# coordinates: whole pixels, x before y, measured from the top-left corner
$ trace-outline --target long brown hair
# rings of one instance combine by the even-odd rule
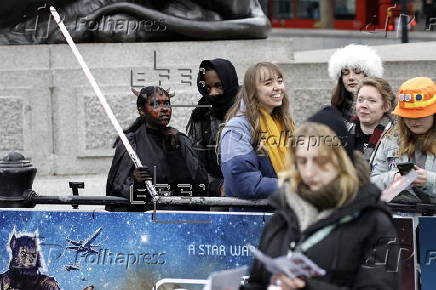
[[[351,160],[348,156],[343,146],[339,144],[333,145],[326,142],[321,142],[315,146],[319,146],[319,153],[324,156],[328,156],[335,166],[338,171],[338,177],[337,177],[339,189],[334,196],[330,196],[330,197],[337,208],[345,204],[349,201],[354,198],[360,186],[359,175]],[[294,146],[290,146],[290,153],[286,166],[289,170],[284,172],[279,175],[280,179],[280,183],[287,183],[293,191],[300,195],[298,188],[303,182],[296,163],[296,149],[298,145],[294,144]],[[296,130],[295,134],[298,138],[303,137],[318,138],[324,138],[328,136],[336,137],[336,134],[329,128],[322,124],[311,122],[306,122]],[[369,169],[367,173],[369,177]]]
[[[342,80],[342,76],[341,75],[338,79],[336,87],[333,92],[331,99],[331,105],[335,106],[341,112],[344,108],[346,99],[353,100],[353,95],[349,92],[346,89],[344,85]]]
[[[277,75],[278,77],[283,78],[283,74],[278,66],[269,62],[260,62],[248,68],[244,76],[244,83],[236,98],[236,101],[226,114],[226,122],[235,116],[244,115],[251,126],[251,142],[254,148],[260,148],[260,134],[261,136],[260,122],[261,112],[260,114],[261,104],[259,98],[256,94],[256,87],[269,76]],[[288,136],[292,135],[295,130],[295,123],[290,112],[290,104],[288,95],[285,92],[282,105],[273,109],[272,114],[273,119],[281,123]],[[245,110],[241,112],[241,100],[245,106]]]
[[[406,125],[403,117],[400,117],[395,131],[399,134],[399,155],[405,155],[412,156],[416,150],[418,150],[426,154],[431,154],[436,155],[436,113],[433,116],[433,125],[428,132],[420,136],[413,133]]]

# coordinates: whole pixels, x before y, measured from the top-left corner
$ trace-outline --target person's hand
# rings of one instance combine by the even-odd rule
[[[400,173],[397,173],[394,175],[393,182],[397,181],[400,177],[401,178],[402,175]]]
[[[151,180],[152,178],[152,176],[150,170],[146,167],[140,167],[134,169],[133,174],[134,180],[138,183],[145,183],[146,180]]]
[[[220,187],[220,196],[223,197],[225,196],[224,188],[224,184],[223,183]]]
[[[304,280],[297,278],[290,278],[285,275],[281,274],[279,275],[274,275],[271,279],[271,284],[274,285],[280,286],[282,290],[294,290],[303,288],[306,286],[306,282]]]
[[[424,186],[427,182],[427,171],[424,169],[420,168],[416,166],[415,167],[415,171],[416,169],[417,176],[416,180],[412,183],[414,186]]]
[[[179,136],[178,135],[179,131],[177,129],[169,127],[168,127],[166,128],[165,128],[163,133],[164,137],[164,142],[166,146],[169,151],[173,151],[177,150],[180,146]]]

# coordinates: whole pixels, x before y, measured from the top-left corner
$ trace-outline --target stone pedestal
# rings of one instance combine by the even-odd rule
[[[40,174],[59,175],[107,173],[113,154],[112,146],[116,133],[105,114],[95,94],[68,45],[39,45],[37,46],[14,46],[0,47],[0,114],[2,118],[0,125],[0,155],[11,150],[15,150],[30,158]],[[136,98],[130,91],[131,86],[138,88],[149,85],[160,85],[166,88],[170,87],[176,94],[172,101],[173,105],[195,105],[199,97],[196,85],[198,67],[202,59],[225,58],[231,60],[235,66],[242,84],[243,75],[248,66],[261,61],[270,61],[287,65],[293,61],[292,40],[278,38],[266,40],[184,42],[87,44],[77,45],[80,51],[123,128],[127,127],[137,117]],[[170,124],[184,132],[192,107],[174,107],[173,116]]]

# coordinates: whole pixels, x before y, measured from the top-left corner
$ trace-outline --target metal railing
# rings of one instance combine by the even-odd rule
[[[231,197],[193,197],[175,196],[169,197],[165,196],[161,196],[154,202],[145,202],[144,207],[148,206],[165,207],[173,207],[176,211],[178,207],[205,208],[203,207],[243,208],[249,208],[263,210],[272,210],[273,208],[269,203],[267,199],[248,200]],[[38,195],[34,190],[26,190],[23,195],[25,203],[34,205],[39,204],[76,205],[111,205],[126,206],[131,205],[129,199],[121,197],[109,196],[79,196],[75,195],[57,196],[46,196]],[[424,215],[434,215],[436,212],[436,204],[426,204],[420,203],[414,204],[388,203],[389,208],[394,212],[409,213],[420,213]]]

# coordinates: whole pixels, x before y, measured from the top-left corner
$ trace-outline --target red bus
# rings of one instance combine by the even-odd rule
[[[386,0],[336,0],[334,20],[334,29],[351,30],[373,30],[377,29],[396,30],[401,13],[401,6],[397,4],[392,3],[396,1]],[[320,1],[326,0],[268,0],[264,5],[274,28],[313,28],[315,29],[320,27]],[[414,19],[414,2],[409,0],[408,3],[408,15],[406,15],[409,25],[410,30],[417,23]]]

